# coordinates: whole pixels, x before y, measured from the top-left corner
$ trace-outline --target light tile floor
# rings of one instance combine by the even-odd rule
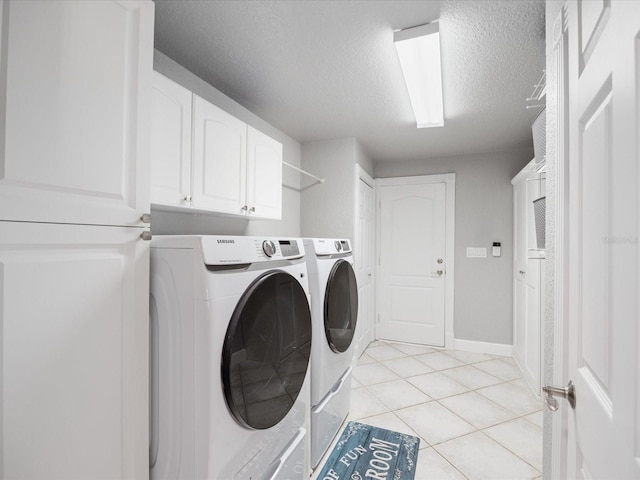
[[[496,480],[541,479],[542,461],[542,406],[522,379],[519,370],[511,358],[459,351],[437,350],[419,346],[378,341],[371,344],[359,360],[353,376],[351,411],[347,420],[353,420],[421,437],[415,480],[476,479]],[[312,478],[316,478],[320,471],[319,467]]]

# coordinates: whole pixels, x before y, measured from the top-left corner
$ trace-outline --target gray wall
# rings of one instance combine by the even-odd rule
[[[282,220],[250,220],[213,215],[195,215],[187,213],[166,212],[152,208],[152,233],[157,234],[223,234],[248,235],[300,236],[300,173],[283,165]],[[299,143],[249,111],[156,49],[154,55],[154,69],[234,116],[277,140],[283,144],[283,160],[293,165],[300,166],[301,158],[301,147]]]
[[[306,237],[329,237],[354,239],[355,227],[355,165],[359,163],[368,174],[373,174],[373,164],[355,138],[341,139],[306,143],[302,145],[302,168],[324,179],[324,183],[315,183],[311,180],[303,180],[303,189],[301,197],[301,236]]]
[[[511,179],[534,157],[532,147],[515,151],[434,159],[418,162],[395,162],[377,163],[374,174],[376,178],[384,178],[433,174],[456,173],[455,222],[455,275],[454,334],[457,339],[512,345],[513,327],[512,296],[513,290],[512,270],[513,252],[513,204]],[[466,247],[487,247],[488,258],[466,258]],[[502,257],[496,258],[491,256],[491,248],[494,241],[502,242]]]

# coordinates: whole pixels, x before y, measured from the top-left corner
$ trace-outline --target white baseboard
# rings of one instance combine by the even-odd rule
[[[511,357],[513,353],[513,345],[501,344],[467,340],[459,339],[455,339],[453,343],[453,348],[457,350],[501,356]]]
[[[455,340],[453,332],[446,332],[445,335],[445,349],[447,349],[451,350],[455,349]]]

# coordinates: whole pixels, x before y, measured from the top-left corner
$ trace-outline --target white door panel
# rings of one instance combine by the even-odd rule
[[[576,410],[568,413],[568,432],[564,440],[567,450],[567,478],[640,478],[638,442],[640,438],[639,401],[638,306],[638,167],[640,160],[638,153],[640,69],[640,2],[607,1],[570,1],[568,10],[569,108],[570,153],[569,157],[568,246],[568,365],[567,376],[576,384]]]
[[[356,361],[362,354],[373,339],[374,311],[374,284],[373,280],[375,253],[374,244],[375,235],[374,231],[375,203],[373,184],[373,180],[369,178],[365,181],[362,177],[365,174],[359,173],[357,180],[358,184],[357,191],[358,200],[357,205],[357,228],[355,241],[354,257],[355,271],[358,284],[358,306],[357,339],[355,355]]]
[[[192,189],[193,199],[192,206],[195,208],[235,214],[242,214],[246,205],[246,151],[247,125],[216,106],[193,94],[193,152]]]
[[[248,207],[248,214],[255,217],[281,219],[282,209],[282,164],[283,148],[281,143],[250,126],[247,129],[246,203]]]
[[[189,206],[191,194],[191,151],[192,93],[187,89],[154,71],[153,76],[152,103],[151,144],[151,201],[155,204],[175,206]]]
[[[153,4],[149,2],[4,1],[0,6],[2,10],[1,53],[2,120],[0,126],[0,220],[141,226],[140,215],[149,212],[149,116],[153,45]]]
[[[438,346],[444,346],[445,318],[445,277],[446,271],[445,258],[446,236],[445,221],[446,187],[444,183],[414,185],[382,186],[379,190],[381,227],[380,262],[380,280],[378,292],[380,321],[380,338]]]
[[[3,427],[0,477],[16,479],[37,478],[146,478],[148,474],[148,317],[149,242],[140,239],[140,229],[130,228],[0,222],[0,317],[2,321],[2,393],[0,397]]]

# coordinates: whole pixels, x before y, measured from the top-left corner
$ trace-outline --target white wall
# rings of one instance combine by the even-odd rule
[[[512,292],[513,230],[513,204],[511,178],[534,157],[532,147],[515,151],[433,159],[417,162],[394,162],[378,163],[375,168],[375,178],[384,178],[433,174],[456,173],[455,223],[455,277],[454,334],[456,339],[511,345],[513,332]],[[466,258],[466,247],[487,247],[488,258]],[[502,256],[498,258],[491,257],[491,248],[494,241],[502,242]]]
[[[353,242],[355,229],[355,165],[359,164],[369,174],[373,174],[373,163],[356,140],[352,138],[304,143],[302,146],[302,168],[324,179],[324,183],[313,183],[313,180],[303,179],[303,188],[301,198],[301,236],[308,237],[350,238]]]
[[[300,236],[300,174],[283,165],[282,220],[250,220],[212,215],[194,215],[186,213],[169,213],[152,208],[152,220],[151,229],[154,234],[224,234],[245,235]],[[156,49],[154,55],[154,69],[173,80],[234,116],[277,140],[283,144],[283,160],[293,165],[300,166],[301,160],[301,148],[300,144],[213,87]]]

